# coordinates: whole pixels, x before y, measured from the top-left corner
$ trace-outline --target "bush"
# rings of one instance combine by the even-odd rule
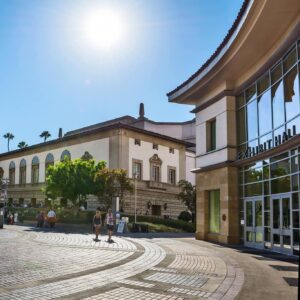
[[[78,224],[91,224],[95,211],[76,211],[68,209],[63,209],[59,208],[55,210],[57,217],[57,222],[61,223]],[[182,220],[168,219],[164,219],[159,217],[149,216],[145,216],[137,215],[137,222],[142,222],[165,225],[173,228],[182,230],[188,232],[195,233],[195,224],[186,222]],[[14,208],[11,210],[18,213],[22,220],[36,221],[36,217],[39,211],[47,212],[45,208]],[[121,214],[121,217],[129,217],[129,222],[132,223],[134,222],[134,215]],[[103,223],[106,213],[106,212],[101,214],[102,219]]]
[[[182,220],[183,221],[188,222],[192,220],[192,218],[191,214],[187,211],[183,211],[179,214],[178,219],[178,220]]]
[[[151,216],[144,216],[138,215],[137,218],[137,223],[140,222],[144,222],[156,224],[161,224],[178,229],[185,230],[183,231],[194,233],[195,231],[195,224],[193,223],[188,223],[184,221],[180,220],[170,219],[165,219],[157,217]],[[129,222],[132,223],[134,222],[134,215],[127,215],[121,214],[121,217],[129,217]]]

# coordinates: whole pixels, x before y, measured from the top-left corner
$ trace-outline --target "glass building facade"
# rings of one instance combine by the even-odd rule
[[[238,145],[238,159],[242,159],[251,157],[277,146],[291,138],[293,136],[300,133],[300,114],[299,91],[299,78],[300,42],[298,41],[287,53],[286,55],[255,82],[236,97],[237,105],[237,117],[238,129],[237,133]]]
[[[299,171],[300,147],[294,147],[282,153],[278,152],[271,157],[257,160],[240,168],[239,177],[240,213],[240,221],[242,237],[245,245],[273,250],[284,253],[299,255],[299,219],[300,181]],[[248,159],[286,143],[300,132],[300,106],[299,87],[300,45],[299,41],[294,44],[279,61],[249,87],[236,97],[237,105],[237,114],[238,160]]]

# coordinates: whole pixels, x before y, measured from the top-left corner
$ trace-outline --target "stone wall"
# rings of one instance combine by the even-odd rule
[[[196,236],[197,239],[205,240],[223,243],[227,244],[240,242],[239,233],[239,209],[238,186],[238,168],[234,167],[224,167],[219,169],[198,173],[197,176],[197,213]],[[209,191],[213,190],[220,190],[220,233],[209,233]]]

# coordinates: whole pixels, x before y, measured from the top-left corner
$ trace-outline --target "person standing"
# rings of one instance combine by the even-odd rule
[[[37,226],[35,227],[43,227],[44,223],[44,214],[41,210],[37,216]]]
[[[93,221],[93,226],[95,230],[95,236],[96,234],[95,240],[96,242],[99,241],[98,237],[100,233],[101,225],[102,224],[100,208],[97,208],[96,213],[94,216]]]
[[[108,242],[111,243],[113,242],[112,239],[111,239],[114,228],[114,216],[112,212],[112,210],[113,209],[109,208],[107,214],[106,213],[105,223],[107,227],[108,235]]]
[[[56,219],[56,215],[53,209],[51,208],[47,215],[47,221],[50,225],[50,228],[53,228],[55,225]]]

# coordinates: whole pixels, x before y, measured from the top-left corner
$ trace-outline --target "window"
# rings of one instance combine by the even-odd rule
[[[151,177],[152,181],[159,182],[160,182],[160,166],[158,165],[153,164],[152,167],[152,175]]]
[[[24,159],[22,159],[20,163],[19,181],[20,186],[21,185],[25,185],[26,183],[26,160]]]
[[[220,231],[220,191],[218,190],[214,190],[216,191],[210,191],[209,194],[209,231],[212,233],[219,233]]]
[[[153,149],[158,150],[158,144],[153,144]]]
[[[135,139],[134,142],[134,144],[140,146],[141,144],[141,140],[139,139]]]
[[[299,88],[299,78],[296,67],[294,67],[284,78],[284,99],[286,111],[286,121],[288,121],[300,113]]]
[[[171,184],[176,184],[176,168],[172,167],[168,167],[168,182]]]
[[[133,176],[132,177],[137,179],[138,180],[142,180],[142,161],[137,160],[133,160],[133,164],[132,167],[133,165],[132,172]]]
[[[31,183],[34,184],[38,184],[39,180],[39,160],[37,156],[35,156],[32,160],[31,177]]]
[[[247,122],[248,136],[248,140],[251,140],[258,137],[257,118],[257,100],[255,100],[247,104]]]
[[[161,169],[162,161],[158,156],[159,155],[155,154],[149,159],[150,165],[150,180],[157,182],[160,182],[161,178],[160,171],[161,173]]]
[[[65,157],[66,158],[70,160],[71,160],[71,155],[69,151],[68,150],[64,150],[61,155],[60,161],[61,160],[62,161],[64,161]]]
[[[45,160],[45,179],[46,177],[47,170],[49,166],[54,165],[54,156],[50,153],[48,153]]]
[[[207,122],[207,151],[212,151],[216,149],[216,119]]]
[[[9,167],[9,185],[13,186],[15,183],[15,164],[12,160],[12,162],[10,162]]]
[[[169,148],[169,153],[174,154],[174,148]]]
[[[264,93],[258,97],[258,103],[259,123],[259,134],[262,135],[272,130],[272,120],[271,101],[271,95],[270,90],[269,90]]]

